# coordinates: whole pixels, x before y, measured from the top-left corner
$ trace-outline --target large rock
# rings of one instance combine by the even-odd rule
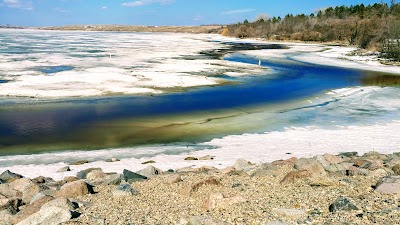
[[[5,182],[8,183],[6,182],[11,182],[17,179],[19,179],[23,177],[23,176],[12,172],[8,170],[4,171],[4,172],[0,174],[0,180]]]
[[[201,187],[205,185],[222,185],[220,181],[217,178],[213,177],[207,177],[209,178],[205,178],[205,179],[191,185],[189,192],[191,193],[194,192],[198,191],[200,187]]]
[[[246,202],[246,200],[243,196],[239,195],[228,197],[225,196],[221,193],[214,193],[209,196],[209,198],[205,201],[204,205],[203,205],[206,210],[211,210],[215,209],[226,208],[230,206],[231,205]]]
[[[37,177],[33,179],[32,180],[33,183],[40,184],[45,184],[55,182],[54,179],[53,179],[49,177],[46,177],[41,176]]]
[[[274,161],[270,164],[273,166],[278,166],[280,167],[287,166],[291,168],[293,168],[297,159],[296,157],[291,157],[293,158],[290,158],[286,160],[280,160]]]
[[[61,189],[57,192],[55,196],[58,197],[75,198],[79,196],[85,195],[90,193],[94,193],[93,189],[94,188],[85,182],[80,180],[78,181],[76,181],[68,183],[62,186]]]
[[[34,196],[40,192],[45,186],[43,186],[43,188],[39,185],[37,184],[33,184],[25,189],[22,193],[22,201],[27,204],[29,204]]]
[[[3,224],[5,225],[12,224],[11,221],[13,216],[13,212],[11,210],[7,209],[3,210],[0,210],[0,224],[3,225]]]
[[[14,181],[9,184],[10,188],[11,188],[18,191],[23,192],[30,187],[36,184],[32,182],[31,179],[27,178],[22,178]]]
[[[325,175],[326,173],[324,168],[321,163],[316,160],[317,159],[311,159],[301,158],[297,160],[295,164],[295,168],[299,170],[307,170],[312,176],[319,175]]]
[[[14,224],[15,224],[23,220],[24,220],[31,215],[39,211],[44,204],[54,199],[54,198],[49,196],[45,196],[34,202],[33,204],[27,205],[12,218],[13,225]]]
[[[364,157],[372,160],[386,160],[388,157],[384,154],[378,153],[380,152],[371,151],[371,152],[366,153],[362,156]]]
[[[166,184],[167,183],[172,184],[177,183],[182,181],[182,178],[180,174],[172,174],[165,177]]]
[[[126,197],[136,195],[140,194],[138,193],[140,192],[134,189],[128,184],[122,184],[117,187],[116,188],[116,189],[112,191],[113,196],[116,197]]]
[[[46,210],[51,207],[56,207],[66,209],[72,211],[76,208],[75,207],[73,203],[68,199],[64,197],[59,197],[61,198],[58,198],[48,202],[42,206],[40,210]]]
[[[104,178],[103,182],[101,183],[104,185],[119,185],[121,182],[122,181],[121,176],[120,174],[111,174]]]
[[[153,177],[158,175],[162,175],[163,173],[163,171],[153,166],[150,165],[145,168],[141,170],[136,172],[136,173],[141,175],[145,177]]]
[[[385,177],[383,178],[377,183],[375,191],[380,193],[383,194],[400,194],[400,176],[388,176],[390,177]]]
[[[52,206],[33,214],[16,225],[58,225],[65,222],[69,221],[72,217],[72,214],[70,210],[63,208]]]
[[[271,213],[281,217],[288,218],[296,220],[304,219],[308,216],[307,215],[306,211],[299,209],[295,209],[277,208],[273,208],[271,211]]]
[[[147,177],[141,175],[128,170],[124,169],[123,174],[123,178],[126,182],[130,183],[139,181],[143,181],[147,179]]]
[[[392,167],[392,171],[393,171],[395,175],[400,175],[400,164],[396,164],[396,165]]]
[[[337,198],[329,207],[329,211],[331,212],[344,211],[358,210],[358,207],[353,204],[350,199],[346,198],[341,196],[342,197]]]
[[[323,156],[326,161],[330,164],[338,164],[344,161],[344,159],[342,157],[330,154],[324,154]]]
[[[8,185],[10,184],[0,184],[0,195],[2,195],[8,198],[14,198],[12,199],[18,198],[22,198],[22,192],[13,189]]]
[[[59,173],[71,171],[70,167],[68,166],[67,166],[60,168],[57,172]]]

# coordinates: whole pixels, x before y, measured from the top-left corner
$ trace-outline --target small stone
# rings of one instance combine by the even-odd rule
[[[251,163],[243,159],[238,159],[233,166],[234,167],[236,171],[246,171],[250,169]]]
[[[311,177],[311,173],[309,171],[305,170],[299,170],[295,171],[292,171],[287,174],[281,181],[280,183],[288,183],[293,182],[297,180]]]
[[[299,170],[307,170],[312,176],[319,175],[325,175],[325,170],[321,163],[316,160],[317,159],[311,159],[301,158],[297,160],[295,164],[295,168]]]
[[[81,165],[89,163],[89,161],[87,160],[81,160],[74,162],[70,163],[70,165]]]
[[[56,193],[56,197],[76,198],[76,197],[84,195],[91,193],[93,194],[94,193],[93,189],[94,188],[85,182],[80,180],[78,181],[76,181],[68,183],[62,186],[60,190]]]
[[[106,176],[107,178],[107,174],[100,170],[92,170],[94,171],[90,171],[86,176],[86,179],[90,181],[96,181],[103,180]]]
[[[23,176],[12,172],[8,170],[4,171],[4,172],[0,174],[0,180],[4,181],[6,183],[11,182],[17,179],[23,178]]]
[[[275,208],[271,210],[271,213],[275,214],[275,215],[283,217],[292,219],[297,220],[303,219],[307,217],[307,215],[306,211],[299,209],[293,209],[279,208]]]
[[[383,178],[377,183],[375,191],[380,193],[383,194],[400,194],[400,176],[388,176],[390,177],[385,177]]]
[[[46,177],[40,176],[38,177],[37,177],[33,179],[32,178],[32,182],[33,182],[37,184],[44,184],[54,182],[54,179],[53,179],[49,177]]]
[[[172,184],[177,183],[182,181],[181,175],[179,174],[174,174],[166,176],[166,182],[170,184]]]
[[[188,156],[190,157],[187,157],[183,160],[190,161],[199,160],[197,159],[199,158]]]
[[[139,181],[143,181],[147,179],[147,177],[141,175],[125,169],[123,171],[123,178],[126,182],[130,183]]]
[[[324,177],[316,177],[318,178],[314,178],[310,181],[309,185],[312,186],[326,187],[331,186],[335,186],[339,184],[337,181]]]
[[[78,172],[76,176],[77,178],[82,179],[86,179],[88,173],[92,172],[90,171],[98,170],[102,171],[102,169],[100,168],[89,168]]]
[[[190,218],[185,218],[179,219],[181,220],[177,222],[176,225],[230,225],[230,223],[227,223],[223,221],[215,219],[209,216],[194,216]]]
[[[69,166],[65,166],[65,167],[60,168],[57,172],[61,173],[62,172],[66,172],[71,171],[71,170]]]
[[[163,171],[153,166],[150,165],[145,168],[141,170],[136,172],[136,173],[141,175],[145,177],[153,177],[158,175],[162,175],[163,173]]]
[[[333,212],[341,211],[345,211],[358,210],[358,207],[353,204],[350,200],[342,196],[341,196],[334,202],[329,206],[329,211],[335,213]]]
[[[343,152],[338,154],[340,155],[338,156],[349,157],[350,158],[358,156],[358,153],[356,152]]]
[[[105,162],[117,162],[121,160],[116,158],[112,158],[110,159],[106,159]]]
[[[212,193],[203,205],[206,210],[211,210],[219,208],[226,208],[234,204],[246,202],[246,200],[243,196],[239,195],[234,196],[230,197],[226,197],[221,193]]]
[[[150,161],[146,161],[141,164],[145,165],[148,164],[152,164],[157,163],[155,161],[151,160]]]
[[[120,184],[116,189],[112,191],[113,196],[116,197],[125,197],[129,196],[138,195],[139,193],[140,192],[134,189],[128,184]]]
[[[215,157],[214,156],[206,155],[207,156],[199,157],[198,160],[214,160]]]
[[[219,186],[222,185],[220,181],[213,177],[208,177],[210,178],[207,178],[201,181],[194,184],[190,187],[190,192],[195,192],[199,190],[199,188],[205,185],[215,185]]]

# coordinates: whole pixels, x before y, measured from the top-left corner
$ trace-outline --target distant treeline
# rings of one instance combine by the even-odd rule
[[[329,42],[339,42],[347,44],[359,46],[360,48],[380,51],[383,56],[400,62],[400,4],[392,0],[390,5],[384,2],[366,6],[363,4],[351,6],[344,6],[330,7],[308,15],[302,14],[296,15],[288,14],[284,18],[278,17],[270,18],[264,15],[260,15],[253,23],[246,20],[243,22],[227,26],[222,33],[224,35],[242,38],[265,38],[271,40],[293,40],[306,41]]]

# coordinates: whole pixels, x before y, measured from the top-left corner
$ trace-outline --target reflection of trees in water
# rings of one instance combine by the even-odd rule
[[[382,74],[384,75],[375,75],[367,76],[361,79],[362,84],[364,85],[383,86],[400,86],[400,76],[390,75]]]

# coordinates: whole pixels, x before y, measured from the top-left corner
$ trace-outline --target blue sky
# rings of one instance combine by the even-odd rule
[[[220,24],[234,23],[247,19],[251,20],[260,14],[266,14],[270,16],[283,16],[290,12],[294,14],[301,13],[308,14],[318,9],[336,5],[369,4],[379,2],[379,0],[290,0],[280,0],[276,1],[272,0],[0,0],[0,24],[7,24],[31,26],[42,26],[76,24],[118,24],[141,25],[187,25]]]

